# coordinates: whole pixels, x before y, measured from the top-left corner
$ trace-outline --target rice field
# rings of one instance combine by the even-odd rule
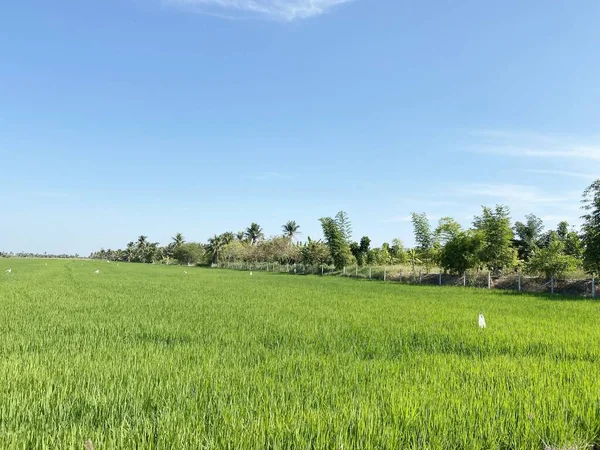
[[[406,285],[362,280],[222,270],[80,261],[0,260],[0,449],[81,449],[89,437],[97,449],[506,449],[592,448],[600,442],[600,302],[531,296],[478,289]],[[478,328],[478,313],[485,314],[487,329]]]

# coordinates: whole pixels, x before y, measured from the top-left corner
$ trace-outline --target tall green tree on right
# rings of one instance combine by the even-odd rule
[[[596,275],[600,274],[600,178],[591,184],[583,193],[582,208],[585,212],[582,218],[584,222],[581,227],[582,233],[582,242],[584,246],[583,255],[583,264],[584,268],[588,273]]]

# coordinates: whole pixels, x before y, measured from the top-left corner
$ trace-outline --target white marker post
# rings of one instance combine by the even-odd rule
[[[466,271],[464,271],[463,274],[463,287],[467,286],[466,285]]]
[[[491,289],[491,271],[488,271],[488,289]]]

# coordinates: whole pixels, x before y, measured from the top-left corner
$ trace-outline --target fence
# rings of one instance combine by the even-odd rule
[[[227,269],[251,271],[264,271],[297,275],[338,276],[352,278],[377,280],[409,284],[473,287],[478,288],[511,290],[519,292],[558,294],[595,298],[597,294],[596,281],[593,277],[588,279],[550,279],[528,276],[518,273],[499,276],[494,276],[490,272],[474,271],[468,271],[460,275],[453,275],[440,272],[436,273],[426,273],[422,270],[402,270],[397,267],[375,266],[357,266],[345,267],[341,270],[325,265],[286,264],[259,262],[252,263],[246,262],[225,262],[213,266]]]

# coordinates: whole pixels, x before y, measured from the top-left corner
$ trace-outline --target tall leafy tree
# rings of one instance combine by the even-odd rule
[[[513,242],[518,252],[518,256],[520,260],[527,262],[536,248],[540,246],[543,235],[544,225],[542,220],[533,214],[525,215],[526,221],[525,223],[517,221],[514,226],[514,237]]]
[[[509,208],[503,205],[497,205],[494,209],[487,207],[483,207],[481,216],[476,216],[473,223],[475,229],[479,231],[483,240],[482,248],[479,257],[480,261],[491,270],[496,272],[509,267],[514,263],[514,254],[512,245],[513,233],[510,223]]]
[[[299,232],[300,226],[294,221],[288,221],[282,226],[282,230],[284,237],[288,238],[291,243],[297,235],[301,234],[300,230]]]
[[[591,274],[600,274],[600,178],[585,189],[582,201],[582,208],[585,213],[582,217],[584,222],[581,228],[582,232],[582,242],[584,246],[583,255],[583,265],[585,270]]]
[[[396,238],[392,240],[392,245],[390,249],[392,260],[393,263],[400,264],[404,263],[406,260],[406,253],[404,249],[404,246],[401,240]]]
[[[425,266],[428,271],[433,261],[434,235],[432,232],[430,223],[425,213],[417,214],[419,213],[413,213],[411,214],[416,246],[419,256],[419,258]]]
[[[336,268],[340,270],[351,262],[352,256],[350,252],[349,245],[344,232],[341,228],[339,222],[330,217],[320,218],[321,224],[326,243],[329,248],[331,257]]]
[[[253,222],[245,231],[245,235],[251,245],[255,245],[264,238],[264,234],[262,228],[258,224]]]
[[[442,217],[439,221],[434,233],[436,241],[442,246],[446,244],[449,241],[455,238],[462,230],[462,226],[451,217]]]
[[[334,220],[338,227],[344,238],[349,244],[352,236],[352,227],[351,222],[347,213],[343,211],[339,211],[336,215]]]
[[[461,274],[467,270],[478,266],[482,247],[482,240],[481,233],[473,230],[469,230],[464,232],[460,232],[448,241],[441,250],[440,263],[444,270],[457,274]]]

